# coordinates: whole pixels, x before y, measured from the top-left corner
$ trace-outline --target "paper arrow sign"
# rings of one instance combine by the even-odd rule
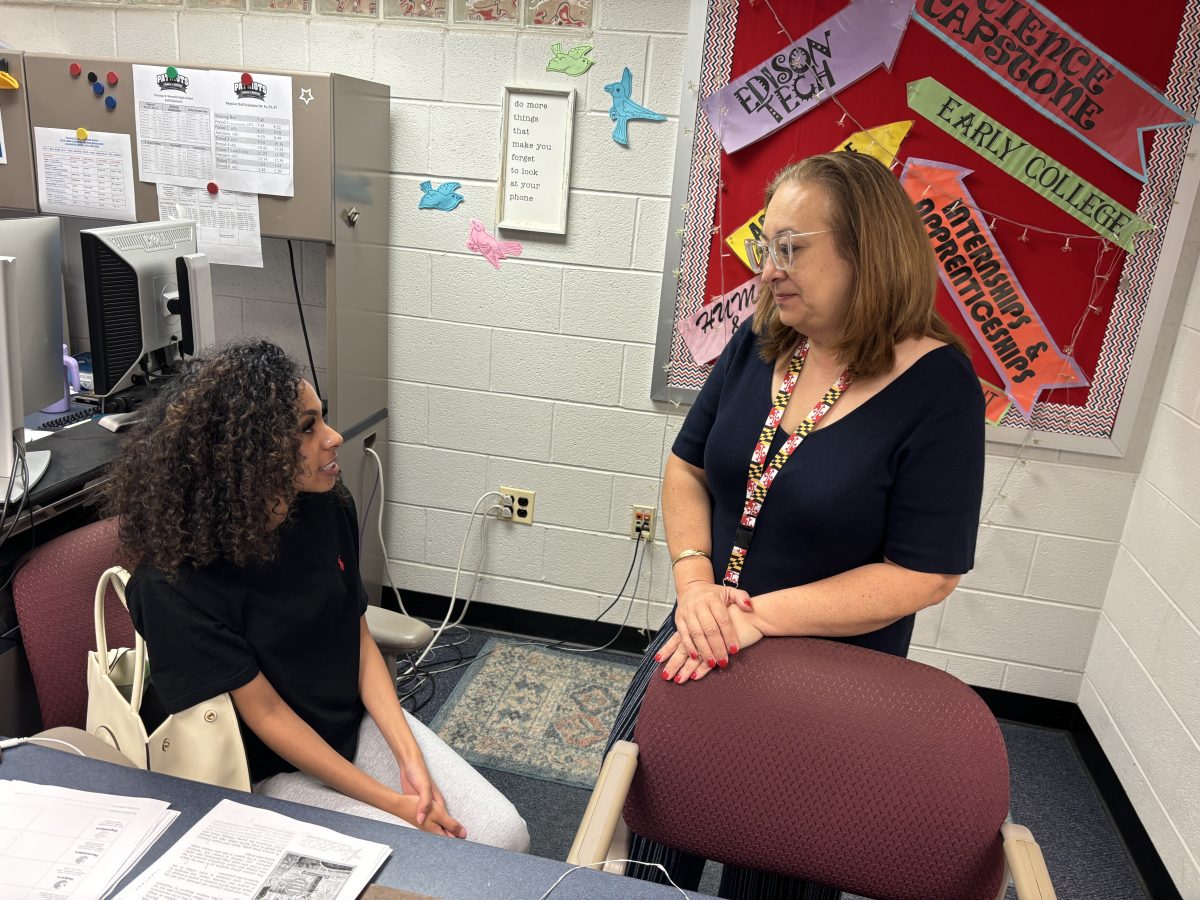
[[[919,212],[938,261],[940,278],[974,336],[1004,381],[1005,391],[1027,420],[1037,397],[1043,390],[1061,387],[1081,387],[1089,384],[1073,359],[1062,352],[1048,332],[963,183],[971,170],[949,164],[909,157],[900,176],[902,185]]]
[[[947,11],[928,2],[919,3],[914,14],[916,21],[1044,116],[1069,131],[1135,178],[1146,181],[1143,131],[1193,125],[1197,121],[1150,86],[1144,80],[1093,45],[1035,0],[1027,0],[1009,5],[1003,14],[985,13],[984,3],[960,3]]]
[[[838,91],[846,88],[881,65],[890,69],[913,7],[913,0],[854,0],[852,4],[721,90],[700,101],[726,152],[731,153],[768,135],[801,116]]]

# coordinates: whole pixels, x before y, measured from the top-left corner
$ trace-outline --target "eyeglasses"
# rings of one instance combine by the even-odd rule
[[[813,232],[786,232],[769,241],[762,241],[747,237],[744,243],[746,254],[751,270],[756,273],[762,273],[768,255],[775,268],[782,270],[788,269],[793,265],[794,253],[793,240],[831,232],[836,229],[829,229]]]

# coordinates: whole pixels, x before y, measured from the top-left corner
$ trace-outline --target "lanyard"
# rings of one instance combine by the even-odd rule
[[[810,346],[805,337],[796,348],[779,389],[775,396],[752,456],[748,473],[745,504],[735,537],[723,583],[728,586],[737,587],[756,524],[768,491],[781,469],[797,446],[811,433],[848,387],[852,380],[848,371],[844,371],[813,408],[807,417],[789,437],[764,471],[764,463],[807,356]]]

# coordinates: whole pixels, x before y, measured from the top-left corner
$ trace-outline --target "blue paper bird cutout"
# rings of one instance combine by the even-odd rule
[[[612,135],[614,141],[624,146],[628,147],[628,124],[630,120],[664,121],[666,116],[652,111],[631,100],[632,90],[632,74],[627,66],[623,71],[621,81],[608,84],[603,89],[613,97],[609,117],[617,123]]]
[[[465,198],[457,192],[460,186],[459,182],[445,182],[434,189],[430,180],[420,183],[423,194],[419,201],[419,209],[437,209],[445,211],[453,211],[457,205],[463,202]]]

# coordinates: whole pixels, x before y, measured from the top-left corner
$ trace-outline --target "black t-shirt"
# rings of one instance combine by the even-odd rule
[[[167,712],[173,713],[249,683],[261,671],[286,703],[343,757],[353,760],[363,708],[358,691],[360,620],[367,607],[367,596],[359,574],[357,517],[350,493],[339,487],[330,493],[300,493],[293,516],[280,527],[278,555],[269,563],[241,568],[221,561],[201,568],[183,567],[173,582],[161,571],[142,564],[130,579],[127,595],[134,624],[147,643],[154,686]],[[254,781],[295,768],[272,751],[247,728],[243,727],[251,777]]]
[[[967,357],[948,345],[929,352],[863,405],[805,438],[770,486],[738,585],[752,596],[812,582],[885,559],[915,571],[961,575],[972,568],[982,492],[984,461],[984,404],[981,390]],[[716,363],[674,442],[673,452],[688,463],[704,469],[713,506],[711,532],[714,575],[719,584],[723,577],[744,501],[749,462],[777,387],[773,382],[773,366],[760,358],[757,337],[747,324],[740,328]],[[902,656],[907,653],[914,617],[910,615],[873,633],[843,639],[848,642]],[[772,458],[788,436],[779,429],[767,459]]]

